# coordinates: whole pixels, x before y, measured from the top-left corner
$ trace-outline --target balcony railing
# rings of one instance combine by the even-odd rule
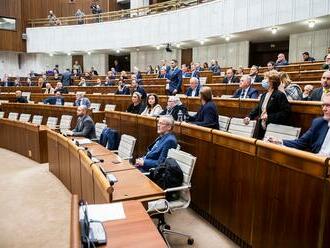
[[[85,15],[84,17],[80,18],[75,16],[67,17],[59,17],[49,20],[48,18],[36,19],[32,19],[28,21],[29,27],[54,26],[73,25],[77,25],[91,23],[107,22],[126,19],[133,18],[161,13],[198,5],[203,3],[215,1],[216,0],[173,0],[165,2],[151,5],[143,7],[138,8],[115,11],[96,14]]]

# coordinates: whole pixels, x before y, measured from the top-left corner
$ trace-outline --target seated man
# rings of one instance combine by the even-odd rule
[[[46,90],[45,88],[44,94],[54,94],[55,90],[54,89],[50,83],[46,83]]]
[[[167,107],[159,114],[162,115],[170,115],[174,118],[173,119],[177,121],[179,112],[181,111],[182,115],[182,117],[187,116],[187,109],[181,102],[179,97],[177,96],[171,96],[168,98]]]
[[[166,67],[161,67],[159,76],[157,77],[160,78],[167,78],[168,76],[166,69]]]
[[[304,90],[302,96],[302,100],[307,101],[311,100],[310,99],[310,97],[314,87],[313,86],[313,85],[308,84],[304,86]]]
[[[136,79],[132,79],[131,84],[131,91],[132,93],[137,92],[139,92],[141,95],[141,99],[144,101],[146,99],[147,95],[143,87],[139,85],[139,84]]]
[[[22,96],[22,92],[19,90],[15,92],[16,98],[15,102],[18,103],[28,103],[28,100],[26,99],[27,98]]]
[[[55,93],[59,91],[61,94],[68,94],[68,89],[63,87],[63,84],[61,82],[57,82],[55,89]]]
[[[186,65],[187,64],[182,64],[181,67],[182,72],[182,76],[183,78],[187,78],[191,77],[191,74],[188,69]]]
[[[80,92],[77,92],[76,95],[76,99],[74,103],[74,106],[79,106],[83,105],[87,107],[88,108],[90,108],[91,104],[89,99],[86,97],[84,97],[84,93]]]
[[[258,73],[258,66],[254,65],[253,65],[250,70],[250,74],[249,74],[251,78],[251,82],[252,84],[254,83],[258,83],[262,82],[263,78],[264,77],[259,76]]]
[[[77,114],[78,118],[76,126],[72,131],[66,131],[66,134],[72,136],[80,137],[84,137],[89,139],[93,139],[96,138],[95,127],[94,123],[90,116],[87,115],[87,107],[83,105],[82,105],[77,108]]]
[[[188,96],[196,97],[199,96],[200,87],[199,83],[198,78],[194,77],[191,77],[189,83],[190,81],[190,86],[187,90],[185,94]]]
[[[303,54],[302,52],[303,60],[303,61],[308,62],[315,62],[315,58],[314,58],[309,55],[309,52],[304,52]]]
[[[247,75],[243,75],[240,80],[240,84],[239,87],[240,87],[234,94],[232,98],[252,98],[257,99],[258,97],[258,91],[255,89],[251,87],[251,77]]]
[[[317,88],[312,91],[310,98],[311,101],[321,101],[325,93],[326,95],[329,91],[330,93],[330,71],[325,71],[322,76],[321,81],[321,85],[322,87]]]
[[[161,116],[158,121],[157,130],[159,137],[148,147],[148,151],[144,157],[137,159],[135,165],[143,171],[148,171],[152,168],[156,167],[163,163],[167,157],[169,149],[177,147],[177,141],[175,136],[172,132],[174,125],[174,120],[171,116],[165,115],[167,116]]]
[[[60,91],[57,91],[54,96],[49,97],[43,100],[44,104],[57,105],[64,105],[64,100],[63,96],[62,96]]]
[[[238,77],[234,76],[234,70],[231,68],[229,68],[228,70],[227,68],[226,75],[224,78],[223,83],[239,83],[240,81],[240,79]]]
[[[211,66],[210,64],[209,70],[213,72],[213,75],[219,75],[221,74],[221,70],[219,65],[218,62],[219,61],[214,60],[213,58],[211,61]]]
[[[330,52],[325,58],[325,64],[322,65],[322,69],[329,70],[330,70]]]
[[[279,144],[289,147],[295,148],[301,150],[308,150],[314,153],[324,156],[330,156],[330,134],[329,130],[330,122],[330,94],[326,94],[323,99],[322,110],[324,114],[322,117],[315,118],[312,122],[310,129],[299,138],[295,140],[279,140],[272,137],[267,137],[266,140],[272,143]]]
[[[282,66],[287,65],[289,64],[285,57],[286,56],[282,53],[280,53],[279,55],[278,53],[278,58],[275,63],[275,67],[278,66]]]

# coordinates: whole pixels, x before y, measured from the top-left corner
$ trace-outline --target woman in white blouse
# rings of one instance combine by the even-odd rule
[[[148,95],[146,100],[147,106],[143,112],[142,111],[141,115],[150,116],[157,116],[162,112],[162,108],[159,104],[159,99],[157,95],[153,93]]]

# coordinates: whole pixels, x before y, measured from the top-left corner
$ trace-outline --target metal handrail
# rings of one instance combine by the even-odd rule
[[[51,21],[46,18],[32,19],[28,20],[28,27],[53,26],[76,25],[90,23],[103,22],[119,20],[133,18],[160,13],[167,11],[170,11],[202,4],[203,3],[215,1],[216,0],[172,0],[165,2],[159,3],[137,8],[115,11],[108,12],[97,14],[90,14],[80,18],[75,16],[65,17],[60,17],[56,19],[58,21]],[[78,20],[83,20],[83,23],[78,23]]]

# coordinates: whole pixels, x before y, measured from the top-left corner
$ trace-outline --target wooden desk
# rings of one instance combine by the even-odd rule
[[[101,166],[104,170],[106,172],[112,172],[121,171],[125,170],[136,169],[133,165],[130,164],[128,160],[122,160],[117,154],[111,153],[113,154],[103,155],[97,156],[98,159],[102,159],[105,161],[102,163],[97,163],[97,165]]]
[[[127,201],[123,202],[123,206],[126,218],[121,220],[108,221],[103,223],[106,231],[107,239],[107,244],[103,246],[98,246],[101,248],[123,248],[121,247],[130,248],[163,248],[167,247],[163,239],[141,203],[136,201]],[[79,215],[78,200],[78,196],[73,196],[71,206],[71,248],[76,248],[80,247]]]

